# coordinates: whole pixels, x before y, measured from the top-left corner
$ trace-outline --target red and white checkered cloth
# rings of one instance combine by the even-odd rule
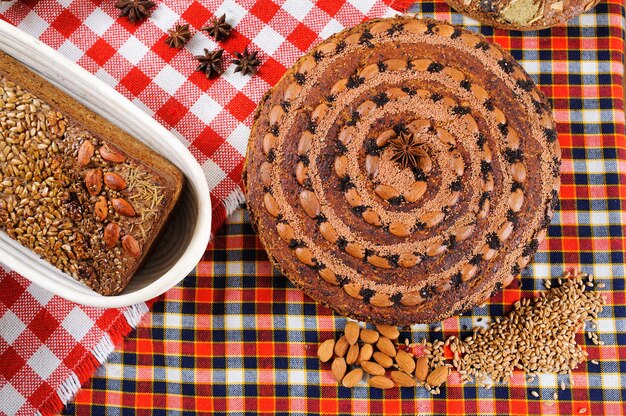
[[[0,17],[54,48],[117,90],[168,128],[185,143],[203,167],[207,177],[214,209],[214,230],[243,199],[240,183],[243,160],[255,107],[264,94],[305,51],[333,33],[369,18],[392,14],[407,7],[411,1],[377,0],[201,0],[158,0],[150,18],[141,24],[132,24],[119,16],[113,0],[23,0],[0,4]],[[76,392],[80,386],[107,357],[118,341],[134,327],[148,310],[148,305],[142,304],[130,308],[105,310],[80,306],[53,295],[18,275],[0,268],[0,414],[56,413]],[[209,81],[203,73],[197,72],[194,56],[218,47],[225,48],[225,74]],[[234,73],[235,65],[230,63],[235,51],[242,51],[247,45],[251,51],[258,51],[263,63],[254,77]],[[169,48],[164,42],[166,31],[177,23],[189,23],[195,30],[192,39],[183,50]],[[219,45],[200,28],[224,12],[234,28],[229,38]]]

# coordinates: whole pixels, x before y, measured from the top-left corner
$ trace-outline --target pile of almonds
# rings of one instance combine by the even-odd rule
[[[401,334],[395,326],[377,325],[376,330],[368,329],[362,329],[355,321],[349,321],[346,325],[344,333],[337,341],[330,339],[322,342],[318,349],[318,357],[323,362],[333,361],[331,367],[334,378],[344,386],[349,388],[356,386],[362,379],[365,371],[369,376],[368,384],[372,387],[383,389],[393,388],[394,386],[411,387],[422,385],[435,394],[439,392],[438,387],[445,383],[450,371],[449,365],[441,365],[431,368],[433,354],[427,354],[415,357],[407,345],[394,343]],[[352,366],[349,372],[347,366]]]
[[[318,357],[323,362],[332,361],[332,370],[334,378],[346,387],[354,387],[362,380],[364,373],[369,374],[368,384],[372,387],[387,389],[397,386],[404,387],[423,386],[433,394],[438,394],[440,386],[445,383],[452,367],[459,372],[463,384],[475,380],[481,387],[490,388],[493,382],[506,381],[512,374],[514,369],[524,370],[532,379],[539,373],[554,373],[571,375],[572,370],[587,358],[587,354],[575,340],[576,334],[584,329],[585,322],[591,321],[591,328],[597,328],[595,321],[605,302],[600,293],[590,289],[596,286],[592,276],[577,272],[558,279],[558,286],[552,287],[552,281],[546,281],[547,291],[532,299],[525,299],[514,304],[513,309],[504,319],[498,318],[486,328],[476,328],[473,335],[462,340],[454,336],[449,337],[444,341],[436,340],[433,344],[422,339],[423,353],[413,355],[413,347],[420,344],[401,344],[395,343],[400,334],[395,326],[377,325],[376,330],[360,328],[358,323],[350,320],[346,325],[344,333],[337,341],[330,339],[321,343],[318,349]],[[450,346],[453,356],[451,364],[445,361],[444,346]],[[587,335],[595,345],[602,345],[595,332],[588,331]]]

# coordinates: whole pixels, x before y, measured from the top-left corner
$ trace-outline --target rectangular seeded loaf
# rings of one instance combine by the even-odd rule
[[[0,230],[30,249],[56,267],[103,295],[115,295],[122,291],[145,258],[180,196],[184,180],[183,175],[174,165],[102,117],[89,110],[11,57],[0,51]]]

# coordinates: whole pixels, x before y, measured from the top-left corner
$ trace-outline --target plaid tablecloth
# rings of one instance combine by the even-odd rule
[[[172,131],[191,151],[205,171],[213,204],[213,228],[222,224],[228,212],[232,212],[244,198],[239,185],[243,159],[255,106],[267,89],[309,48],[334,32],[359,23],[365,19],[393,13],[391,6],[401,7],[405,0],[287,0],[283,1],[261,0],[158,0],[149,19],[135,25],[120,16],[114,0],[20,0],[0,3],[0,17],[39,39],[89,71],[125,96]],[[30,415],[34,412],[48,413],[60,410],[121,339],[149,308],[145,303],[122,309],[102,309],[82,307],[52,294],[0,266],[0,414]],[[219,47],[225,49],[222,76],[211,79],[196,71],[195,55],[200,55],[204,48],[212,50]],[[262,64],[254,77],[234,72],[233,55],[246,47],[257,52]],[[191,24],[194,35],[182,51],[165,45],[166,31],[178,22]],[[229,38],[219,44],[199,29],[223,13],[234,28]]]
[[[229,221],[192,275],[153,306],[154,310],[78,395],[66,414],[101,414],[105,410],[111,414],[152,414],[243,413],[342,414],[351,412],[366,414],[577,414],[583,408],[589,414],[623,414],[626,367],[621,360],[626,357],[626,300],[624,294],[624,226],[623,201],[626,194],[626,148],[622,94],[624,8],[620,0],[602,1],[594,12],[571,21],[568,26],[535,33],[519,34],[479,26],[455,13],[442,3],[422,2],[414,10],[428,16],[448,20],[479,30],[511,51],[553,101],[563,150],[561,206],[531,268],[524,272],[521,287],[511,288],[491,300],[486,307],[443,322],[445,334],[461,334],[480,318],[501,315],[512,301],[541,288],[540,279],[559,274],[567,268],[580,267],[606,284],[607,306],[599,319],[599,335],[605,346],[585,346],[591,357],[601,364],[586,363],[574,373],[574,385],[559,393],[559,401],[552,408],[546,404],[562,379],[548,374],[530,383],[519,373],[508,383],[486,390],[469,385],[463,387],[455,378],[434,398],[421,389],[394,389],[384,392],[363,387],[348,390],[335,384],[327,365],[320,365],[315,355],[317,341],[333,337],[346,321],[313,302],[274,272],[241,211]],[[412,339],[442,337],[425,326],[417,326],[401,335]],[[541,392],[541,399],[530,395],[531,389]],[[335,2],[322,2],[330,8]]]
[[[336,386],[327,364],[320,364],[316,357],[317,342],[336,336],[346,321],[313,302],[271,267],[243,211],[238,211],[223,228],[195,271],[181,285],[167,293],[137,329],[83,389],[64,413],[79,414],[103,412],[106,404],[109,414],[124,414],[132,409],[151,414],[198,414],[204,412],[219,414],[384,414],[566,414],[625,415],[626,359],[626,298],[624,292],[626,169],[626,145],[622,94],[624,9],[620,0],[603,1],[593,12],[572,20],[568,26],[523,35],[476,25],[473,21],[452,12],[442,3],[423,2],[412,9],[422,14],[462,24],[482,32],[511,51],[553,101],[563,153],[561,203],[544,242],[529,269],[525,270],[520,284],[494,297],[485,307],[442,322],[445,335],[463,335],[481,318],[501,316],[516,299],[542,289],[541,279],[561,274],[566,269],[581,268],[606,285],[603,290],[608,303],[598,321],[599,337],[606,345],[595,346],[585,339],[585,349],[599,364],[587,362],[574,371],[572,387],[565,376],[543,375],[531,383],[519,372],[506,384],[497,384],[489,391],[470,384],[462,387],[455,376],[435,398],[422,389],[393,389],[386,391],[361,387],[350,389]],[[421,324],[403,332],[400,339],[439,339],[442,335]],[[554,406],[547,406],[556,390],[559,398]],[[540,393],[539,399],[530,394],[533,389]],[[558,387],[563,380],[567,386],[564,391]]]

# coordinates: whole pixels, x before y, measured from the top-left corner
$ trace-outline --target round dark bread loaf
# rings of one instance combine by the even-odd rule
[[[507,53],[478,34],[440,21],[398,17],[370,21],[331,37],[298,61],[267,94],[257,111],[250,138],[244,174],[247,201],[252,220],[273,264],[307,294],[343,315],[378,323],[403,325],[440,320],[477,305],[513,280],[531,259],[545,235],[559,195],[560,150],[550,104],[521,66]]]
[[[475,19],[484,24],[506,29],[523,31],[530,30],[538,30],[565,23],[570,19],[593,8],[600,0],[444,0],[454,9]]]

